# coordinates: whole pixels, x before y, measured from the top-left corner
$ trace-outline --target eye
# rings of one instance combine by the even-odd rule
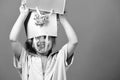
[[[46,36],[43,36],[44,39],[46,39]]]
[[[40,39],[43,39],[41,40],[46,39],[46,36],[40,36],[39,40]]]
[[[39,37],[35,37],[35,40],[39,40]]]
[[[53,38],[54,37],[50,36],[49,35],[48,40],[52,40]]]

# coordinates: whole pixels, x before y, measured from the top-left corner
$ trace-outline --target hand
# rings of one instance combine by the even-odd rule
[[[22,3],[19,9],[20,10],[20,14],[27,15],[28,14],[30,10],[26,7],[26,3]]]

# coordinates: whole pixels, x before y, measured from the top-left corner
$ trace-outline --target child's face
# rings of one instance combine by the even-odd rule
[[[33,40],[33,45],[38,53],[44,54],[48,52],[50,50],[51,50],[53,42],[52,43],[52,39],[49,35],[48,37],[46,36],[38,36],[40,37],[35,37]]]

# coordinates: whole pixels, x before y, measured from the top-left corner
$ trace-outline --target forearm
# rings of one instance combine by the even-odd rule
[[[72,44],[77,44],[78,42],[78,40],[75,32],[72,27],[67,20],[67,19],[62,16],[60,18],[61,25],[62,24],[68,38],[68,42]]]
[[[17,41],[18,39],[18,37],[22,28],[24,25],[23,26],[24,22],[24,20],[27,18],[22,14],[20,14],[18,18],[13,26],[13,27],[10,33],[9,38],[9,39],[13,41]]]

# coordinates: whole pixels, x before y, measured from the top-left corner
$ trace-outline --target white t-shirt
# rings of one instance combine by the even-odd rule
[[[73,61],[73,56],[69,59],[71,59],[69,64],[68,65],[67,58],[67,44],[63,46],[59,51],[60,52],[52,53],[50,54],[48,58],[45,71],[43,73],[42,66],[41,58],[40,56],[27,54],[27,52],[23,47],[22,52],[20,58],[19,60],[18,58],[14,56],[14,66],[19,72],[22,79],[23,80],[66,80],[66,71],[72,63]]]

